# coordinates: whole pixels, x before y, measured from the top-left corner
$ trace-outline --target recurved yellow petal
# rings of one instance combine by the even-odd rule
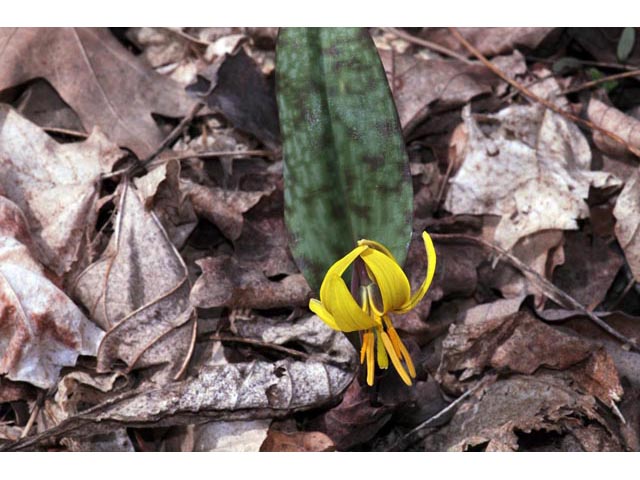
[[[361,330],[365,330],[373,327],[375,323],[372,316],[366,314],[353,298],[343,279],[339,276],[327,274],[323,283],[325,290],[325,295],[322,304],[326,311],[330,312],[338,329],[347,332]]]
[[[309,303],[309,309],[319,317],[330,327],[335,330],[341,330],[332,314],[323,306],[321,302],[316,299],[311,299]]]
[[[373,281],[377,284],[381,294],[383,305],[383,312],[378,311],[377,307],[372,302],[372,307],[377,314],[381,315],[401,307],[409,302],[410,298],[410,285],[406,276],[394,259],[379,251],[370,248],[362,252],[361,257],[374,277]]]
[[[367,245],[363,245],[355,248],[350,252],[332,265],[328,270],[322,283],[320,290],[320,301],[324,304],[327,297],[327,286],[326,284],[328,279],[333,276],[341,277],[347,269],[364,250],[368,249]]]
[[[370,247],[383,253],[392,259],[397,262],[390,250],[380,243],[372,240],[362,239],[358,241],[358,245],[365,245]]]
[[[401,306],[396,311],[396,313],[405,313],[413,309],[422,299],[428,290],[433,279],[436,267],[436,252],[431,238],[427,232],[423,232],[422,236],[425,246],[427,257],[427,270],[425,278],[421,286],[410,299],[407,303]]]

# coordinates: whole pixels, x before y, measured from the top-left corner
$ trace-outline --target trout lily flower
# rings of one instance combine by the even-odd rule
[[[390,251],[380,243],[370,240],[360,240],[354,249],[331,266],[327,272],[320,287],[320,300],[311,299],[308,307],[332,329],[346,332],[363,331],[360,364],[367,362],[367,385],[373,385],[376,359],[379,368],[388,369],[389,359],[404,382],[408,385],[412,384],[411,378],[415,378],[416,372],[409,353],[392,324],[389,314],[404,314],[413,309],[425,295],[432,281],[436,266],[436,253],[431,239],[425,231],[422,235],[426,250],[428,264],[425,278],[419,289],[412,295],[407,277]],[[354,281],[350,291],[342,277],[347,268],[354,263]],[[359,302],[355,299],[351,292],[359,288]]]

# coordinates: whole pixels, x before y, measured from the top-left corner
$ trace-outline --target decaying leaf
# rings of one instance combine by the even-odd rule
[[[544,230],[522,238],[514,245],[512,254],[545,278],[550,280],[555,268],[564,262],[564,235],[562,231],[556,230]],[[545,293],[516,269],[504,262],[500,262],[497,266],[487,265],[481,271],[481,280],[488,286],[499,289],[505,298],[513,298],[529,294],[533,294],[535,298],[535,306],[540,309],[546,300]],[[490,221],[496,217],[485,218],[483,236],[492,240],[494,234],[495,222]]]
[[[193,203],[197,213],[217,226],[229,240],[236,241],[241,235],[244,222],[243,214],[257,204],[261,198],[272,193],[276,186],[267,186],[267,190],[259,191],[226,190],[218,187],[206,187],[188,181],[184,183],[184,188]]]
[[[173,432],[164,449],[170,451],[197,452],[258,452],[266,438],[271,421],[270,419],[257,419],[259,420],[235,421],[218,421],[176,428],[177,432]]]
[[[129,369],[161,364],[165,366],[158,380],[165,381],[180,374],[191,354],[195,330],[195,312],[189,301],[189,284],[186,267],[155,215],[147,211],[134,188],[125,184],[122,192],[113,236],[106,251],[98,261],[87,268],[77,279],[73,293],[91,313],[93,319],[107,331],[98,353],[98,372],[108,372],[118,360],[124,361]]]
[[[498,245],[508,250],[522,237],[546,229],[577,230],[577,219],[587,217],[589,213],[585,200],[590,186],[602,187],[620,184],[619,180],[606,173],[590,171],[591,153],[587,142],[577,126],[537,103],[530,106],[510,106],[489,117],[484,125],[475,120],[467,106],[463,112],[463,118],[468,136],[463,164],[453,178],[446,199],[445,208],[455,214],[490,214],[502,216],[494,237]],[[548,94],[557,90],[557,84],[551,79],[537,85]]]
[[[219,58],[209,69],[201,74],[211,83],[203,90],[198,84],[188,88],[193,92],[204,98],[209,107],[220,112],[241,130],[252,134],[261,141],[269,148],[273,149],[278,147],[280,142],[280,135],[274,85],[266,78],[252,58],[240,47],[236,53]]]
[[[516,48],[525,47],[530,50],[534,49],[550,34],[553,29],[549,27],[542,28],[534,27],[462,27],[458,29],[463,36],[483,54],[490,57],[511,52]],[[419,35],[425,39],[449,48],[468,56],[468,52],[446,28],[442,27],[427,28]]]
[[[423,448],[429,451],[457,451],[474,450],[497,451],[532,450],[555,451],[617,451],[623,449],[623,442],[600,410],[594,398],[576,391],[560,378],[550,374],[539,374],[535,376],[517,375],[497,382],[475,393],[472,399],[464,403],[458,410],[449,424],[425,440]]]
[[[556,269],[553,276],[554,284],[577,300],[580,304],[592,307],[599,305],[604,299],[620,268],[625,261],[620,254],[611,248],[597,236],[591,236],[579,231],[577,232],[565,232],[565,263]]]
[[[80,118],[85,129],[90,132],[96,125],[113,141],[132,150],[141,158],[151,154],[164,137],[152,119],[151,112],[172,117],[185,116],[193,103],[179,85],[171,80],[156,73],[142,60],[137,58],[116,41],[107,29],[86,28],[4,28],[0,30],[0,57],[3,67],[0,71],[0,90],[11,88],[37,78],[46,78],[66,103],[70,105]]]
[[[380,51],[381,56],[392,90],[402,127],[405,132],[410,132],[435,110],[440,111],[460,107],[474,98],[491,92],[499,81],[482,66],[466,64],[457,60],[427,59],[406,55],[392,55],[387,51]],[[508,67],[511,71],[522,73],[526,72],[526,64],[523,56],[517,51],[513,56],[500,58],[495,60],[501,68]]]
[[[326,435],[320,432],[299,432],[287,433],[274,430],[270,430],[259,451],[268,452],[310,452],[333,451],[337,448],[332,440]]]
[[[632,177],[627,181],[617,200],[613,213],[617,221],[615,227],[615,234],[624,252],[627,261],[636,281],[640,281],[640,237],[639,233],[640,219],[640,171],[636,170]]]
[[[43,407],[39,412],[37,426],[40,433],[52,428],[86,408],[106,399],[114,392],[122,389],[127,383],[121,374],[92,374],[79,370],[67,374],[60,379],[54,397],[45,399]],[[90,434],[82,437],[63,437],[60,443],[72,451],[134,451],[133,446],[124,428],[118,428],[111,431],[94,435]]]
[[[194,286],[190,297],[194,305],[202,308],[225,307],[266,309],[290,306],[306,306],[311,296],[311,291],[304,277],[300,274],[293,274],[278,280],[272,280],[267,277],[264,272],[257,271],[251,264],[247,265],[240,262],[233,257],[224,255],[216,257],[210,257],[196,262],[201,268],[203,273]]]
[[[45,270],[32,255],[28,247],[29,243],[27,222],[17,206],[6,198],[0,196],[0,373],[15,381],[27,382],[41,388],[48,388],[54,386],[62,367],[75,365],[78,355],[95,355],[104,333],[86,318],[77,306],[57,287],[47,278]]]
[[[146,207],[153,210],[173,244],[179,249],[183,247],[187,239],[196,227],[197,221],[196,213],[190,197],[181,187],[180,178],[181,166],[177,160],[172,160],[161,165],[142,177],[133,179]]]
[[[93,235],[97,216],[96,203],[98,199],[101,174],[109,172],[114,164],[122,155],[119,148],[107,140],[105,136],[96,129],[84,143],[59,144],[51,138],[39,127],[22,117],[13,110],[5,106],[0,108],[0,187],[10,199],[18,205],[27,217],[31,231],[38,246],[44,263],[59,276],[67,272],[87,248],[87,240]]]
[[[446,389],[459,393],[464,389],[464,383],[488,368],[493,368],[501,372],[532,374],[540,369],[566,370],[568,375],[585,391],[610,406],[619,400],[623,392],[616,370],[611,359],[604,349],[578,336],[565,333],[541,322],[525,311],[505,315],[494,312],[506,312],[517,305],[517,300],[502,300],[486,305],[481,305],[469,310],[463,322],[453,326],[443,344],[443,355],[437,376]]]
[[[56,427],[16,444],[11,448],[23,448],[37,443],[46,438],[58,438],[62,436],[80,436],[111,430],[123,425],[140,427],[187,424],[208,418],[228,421],[279,418],[297,412],[320,407],[332,401],[343,392],[353,379],[352,367],[334,365],[317,361],[295,361],[285,359],[273,362],[258,361],[246,363],[203,366],[194,377],[141,391],[128,392],[62,422]]]
[[[592,97],[589,102],[587,113],[590,121],[602,128],[615,134],[630,145],[636,148],[640,148],[640,121],[635,118],[625,114],[614,107],[608,105]],[[616,156],[624,156],[627,152],[626,147],[618,142],[599,132],[594,132],[593,135],[594,142],[599,149],[606,154]]]
[[[575,27],[567,29],[570,36],[596,60],[602,62],[618,62],[619,60],[617,56],[620,39],[624,31],[624,27],[596,27],[580,28]],[[640,39],[636,35],[634,45],[630,46],[631,54],[625,61],[631,65],[636,65],[640,59]]]
[[[347,390],[343,400],[338,406],[330,410],[312,423],[312,427],[327,434],[336,445],[339,450],[346,450],[369,440],[391,419],[392,409],[383,405],[371,405],[369,391],[360,386],[358,382],[353,382]]]

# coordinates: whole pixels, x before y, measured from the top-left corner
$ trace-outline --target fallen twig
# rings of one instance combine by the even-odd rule
[[[389,451],[396,451],[403,450],[407,445],[419,440],[420,438],[411,441],[412,436],[426,428],[434,428],[438,425],[431,425],[441,419],[479,389],[487,384],[487,381],[479,381],[477,384],[470,388],[448,405],[438,412],[411,430],[405,434],[397,441],[393,445],[386,450]],[[493,381],[496,376],[491,376],[489,381]]]
[[[592,88],[599,85],[607,82],[625,78],[634,77],[640,77],[640,70],[632,70],[607,76],[587,82],[572,88],[568,89],[557,94],[556,96],[563,96],[569,94],[578,92],[583,90]]]
[[[265,342],[255,339],[233,336],[229,336],[213,334],[208,334],[198,339],[199,341],[206,340],[213,341],[230,342],[241,343],[265,348],[280,352],[293,357],[307,360],[311,358],[311,355],[292,349],[275,344]]]
[[[506,259],[510,264],[519,270],[532,280],[544,291],[545,295],[566,308],[578,311],[589,318],[593,322],[608,333],[622,342],[628,345],[636,351],[640,352],[640,347],[636,341],[624,335],[609,325],[603,320],[590,311],[568,294],[554,285],[534,270],[519,259],[505,250],[495,245],[480,238],[469,235],[461,234],[430,234],[435,241],[439,240],[444,241],[466,241],[476,243],[485,246]]]
[[[509,77],[464,38],[456,28],[450,27],[449,29],[454,37],[471,53],[479,59],[487,68],[504,81],[519,91],[525,96],[530,99],[541,104],[550,110],[560,115],[586,127],[592,130],[597,131],[623,146],[630,152],[640,158],[640,149],[631,145],[619,136],[612,132],[596,125],[589,121],[585,120],[574,114],[559,107],[548,100],[537,95],[524,86]]]

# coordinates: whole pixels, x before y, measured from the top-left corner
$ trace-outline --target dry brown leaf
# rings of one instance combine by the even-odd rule
[[[241,235],[244,222],[243,214],[256,205],[264,196],[273,193],[275,185],[268,185],[266,191],[251,191],[229,190],[216,187],[208,187],[185,181],[183,187],[188,194],[198,215],[205,218],[218,227],[225,237],[232,241],[236,241]]]
[[[72,131],[82,132],[83,126],[75,112],[62,100],[54,88],[45,79],[37,79],[29,83],[29,84],[19,98],[13,104],[16,110],[23,116],[39,126],[45,128],[60,128]]]
[[[453,325],[443,343],[442,361],[438,369],[437,378],[447,390],[459,393],[464,389],[464,382],[490,368],[505,372],[532,374],[543,367],[558,370],[567,370],[568,374],[582,390],[611,406],[621,398],[623,391],[613,362],[604,349],[578,336],[563,332],[547,325],[525,311],[504,315],[485,316],[485,310],[517,305],[513,301],[503,300],[487,305],[482,305],[470,310],[463,322]]]
[[[262,272],[256,269],[255,265],[239,262],[235,257],[223,256],[205,258],[196,262],[202,270],[202,275],[196,282],[191,293],[191,300],[194,305],[203,308],[224,307],[266,309],[282,307],[306,306],[311,296],[311,291],[302,274],[293,274],[278,280],[271,280]]]
[[[187,89],[202,98],[213,110],[221,112],[236,128],[252,134],[270,149],[277,149],[280,143],[280,135],[274,83],[266,78],[254,60],[246,54],[243,48],[239,48],[235,53],[221,57],[205,71],[201,72],[201,76],[207,80],[206,85],[194,84]]]
[[[550,280],[556,265],[564,263],[564,236],[562,231],[556,230],[544,230],[521,238],[513,247],[513,255],[537,272],[544,278]],[[500,262],[497,266],[488,265],[480,271],[481,282],[489,287],[499,289],[505,298],[513,298],[530,294],[534,294],[534,303],[537,308],[542,308],[546,299],[544,292],[524,276],[521,272],[504,262]],[[495,233],[491,227],[495,227],[494,217],[485,217],[483,237],[490,241]]]
[[[618,197],[613,213],[617,221],[615,227],[615,233],[619,243],[623,250],[627,261],[636,281],[640,281],[640,181],[640,171],[636,170],[632,177],[628,179],[622,191]]]
[[[95,374],[77,370],[63,376],[58,383],[55,395],[45,399],[44,404],[38,415],[37,426],[38,433],[54,427],[70,417],[77,414],[88,407],[106,399],[116,391],[121,390],[127,383],[121,374]],[[112,431],[80,438],[63,437],[60,443],[72,451],[134,451],[133,446],[124,428],[119,428]]]
[[[120,149],[108,141],[104,135],[97,130],[83,143],[59,144],[51,138],[39,127],[4,105],[0,110],[0,188],[4,190],[6,196],[16,203],[24,212],[45,264],[60,276],[70,270],[87,248],[87,240],[93,237],[97,215],[96,203],[98,199],[101,175],[110,171],[115,162],[122,156]]]
[[[589,120],[599,127],[611,132],[615,134],[632,146],[636,148],[640,148],[640,121],[623,113],[614,107],[608,105],[592,97],[589,102],[587,113]],[[597,131],[593,133],[593,140],[596,145],[603,153],[618,157],[623,156],[629,152],[625,146],[605,135]]]
[[[539,374],[535,376],[517,375],[497,382],[475,393],[472,398],[461,405],[449,424],[423,441],[423,448],[428,451],[458,451],[473,450],[496,451],[532,450],[555,451],[617,451],[623,449],[623,443],[602,414],[594,398],[577,392],[562,379],[550,374]]]
[[[341,403],[313,421],[310,427],[326,433],[335,444],[338,450],[345,450],[370,440],[391,419],[392,409],[383,405],[374,406],[371,402],[369,390],[360,386],[358,382],[354,381],[347,390]]]
[[[195,228],[198,220],[191,199],[181,186],[180,175],[181,169],[180,162],[176,160],[171,160],[155,168],[144,176],[133,180],[140,193],[146,208],[152,209],[160,221],[171,241],[180,250]]]
[[[258,452],[266,438],[271,421],[270,419],[258,419],[260,420],[236,421],[219,421],[177,428],[179,433],[174,433],[165,447],[169,451],[198,452]]]
[[[281,188],[277,188],[272,194],[264,196],[255,206],[245,213],[242,234],[234,243],[235,254],[238,260],[246,264],[252,264],[255,270],[263,272],[269,278],[276,277],[281,275],[298,273],[299,271],[292,258],[289,248],[289,239],[283,216],[284,207],[283,202],[283,193]]]
[[[604,300],[609,289],[624,260],[620,254],[612,249],[602,240],[596,236],[591,236],[580,231],[576,232],[565,232],[565,262],[555,270],[553,277],[555,285],[578,301],[581,305],[585,305],[594,308]]]
[[[78,437],[110,431],[123,426],[143,427],[192,424],[195,416],[200,420],[207,418],[229,421],[236,420],[252,420],[284,417],[294,413],[323,406],[340,396],[353,379],[353,349],[350,364],[343,365],[309,360],[305,362],[286,359],[270,362],[258,361],[234,364],[204,365],[196,375],[185,380],[143,390],[126,392],[79,414],[63,421],[57,426],[12,445],[12,449],[20,449],[39,444],[43,441],[63,437]]]
[[[37,78],[46,78],[67,104],[71,106],[78,115],[85,129],[90,132],[96,125],[113,141],[132,150],[141,158],[151,154],[164,138],[153,119],[151,113],[174,117],[185,115],[193,103],[178,84],[152,70],[142,59],[138,59],[121,45],[106,28],[2,28],[0,32],[1,55],[0,90],[11,88]]]
[[[543,28],[533,27],[462,27],[458,29],[462,35],[482,53],[488,57],[508,53],[517,48],[525,47],[530,50],[535,49],[554,28],[548,27]],[[453,37],[447,28],[438,27],[436,28],[426,28],[419,36],[424,39],[428,40],[466,55],[470,53]]]
[[[501,216],[495,235],[495,242],[504,249],[511,249],[521,237],[543,230],[552,229],[577,229],[577,219],[588,217],[589,211],[585,201],[591,186],[600,188],[619,184],[619,180],[607,173],[590,171],[591,155],[589,145],[577,126],[537,103],[530,106],[510,106],[493,115],[489,115],[484,125],[475,120],[467,106],[463,111],[463,118],[468,136],[463,164],[452,179],[444,207],[454,214],[489,214]],[[536,85],[538,89],[549,94],[557,90],[557,84],[551,79]]]
[[[622,27],[583,27],[579,28],[568,28],[568,35],[582,47],[596,60],[602,62],[612,62],[616,63],[620,60],[617,57],[617,49],[623,29]],[[636,40],[630,56],[626,59],[625,63],[632,65],[637,65],[640,60],[640,38],[636,34]]]
[[[6,375],[10,380],[27,382],[41,388],[49,388],[55,385],[59,372],[63,367],[75,365],[78,355],[95,355],[104,333],[86,318],[77,306],[47,278],[44,268],[34,258],[28,247],[28,240],[24,243],[20,242],[28,233],[26,220],[16,205],[0,196],[0,374]]]
[[[491,78],[485,75],[486,71],[483,67],[468,65],[456,60],[426,60],[407,55],[391,55],[389,51],[379,51],[390,83],[395,82],[392,88],[394,98],[403,130],[410,131],[428,115],[434,102],[438,101],[438,107],[453,108],[464,104],[479,95],[491,93]]]
[[[189,284],[186,266],[154,214],[147,211],[134,188],[125,184],[122,192],[115,224],[115,232],[106,251],[98,261],[87,268],[77,279],[73,293],[91,313],[93,319],[108,331],[98,351],[98,372],[109,372],[118,360],[124,361],[129,369],[153,365],[164,365],[157,380],[162,382],[181,374],[191,354],[195,330],[195,312],[189,301]]]
[[[402,127],[405,132],[412,131],[435,111],[442,111],[459,107],[481,95],[491,93],[494,87],[499,85],[499,80],[482,66],[466,64],[457,60],[425,59],[410,55],[396,55],[386,50],[379,50],[392,90]],[[507,70],[513,75],[526,73],[525,59],[518,51],[508,57],[501,57],[495,60],[502,70]]]
[[[332,440],[325,434],[321,432],[299,432],[287,433],[274,430],[270,430],[260,449],[263,452],[316,452],[335,451],[336,447]]]
[[[489,363],[494,351],[509,333],[502,333],[507,319],[511,319],[509,326],[513,324],[512,315],[518,311],[525,297],[516,298],[478,305],[466,311],[460,321],[450,327],[448,335],[442,342],[443,353],[441,362],[435,378],[449,391],[460,393],[464,390],[463,382],[480,374]]]

